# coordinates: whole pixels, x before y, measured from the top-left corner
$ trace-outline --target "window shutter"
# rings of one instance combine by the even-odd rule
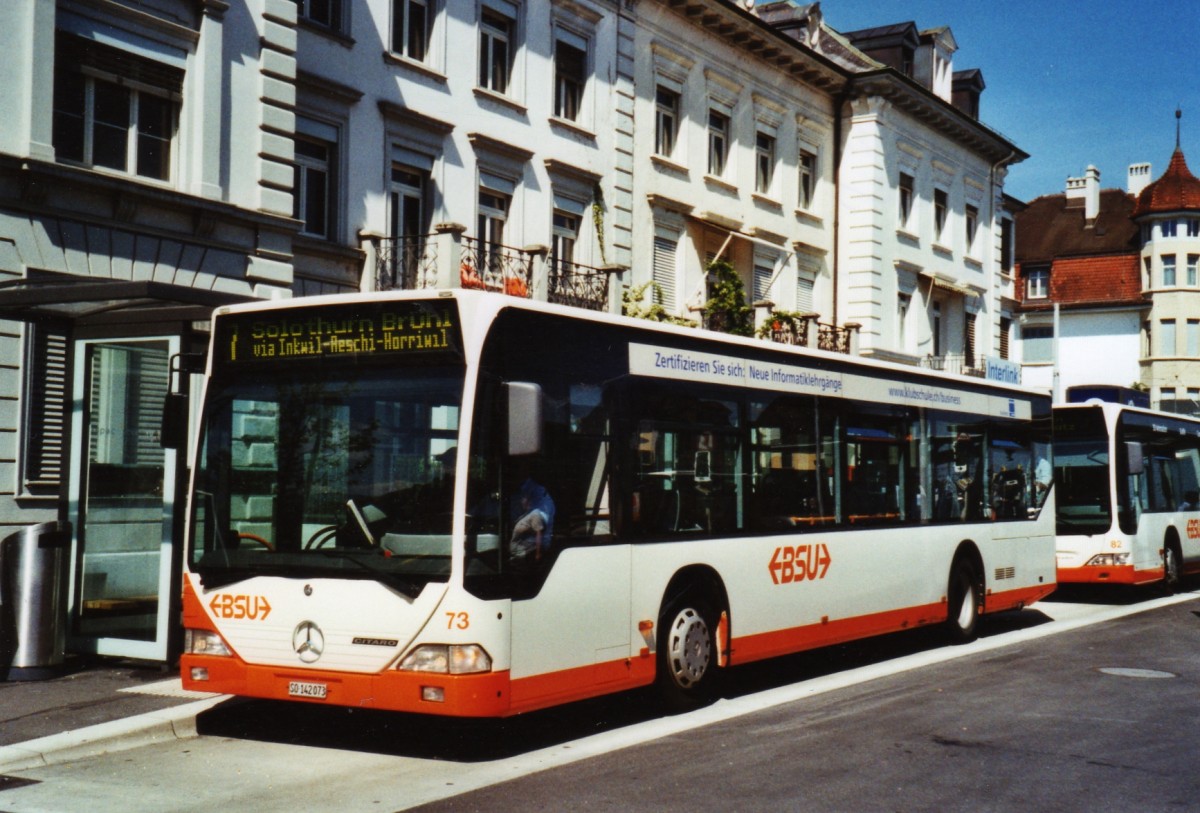
[[[673,314],[677,312],[676,270],[676,246],[674,241],[660,236],[656,236],[654,242],[653,275],[654,282],[660,287],[662,296],[662,305],[668,312]]]
[[[803,313],[810,313],[814,312],[813,301],[814,294],[815,280],[803,274],[797,276],[797,290],[796,307],[798,312]]]
[[[26,494],[56,496],[64,477],[66,454],[69,343],[66,335],[32,324],[29,328],[25,364],[26,382],[24,447],[22,460],[24,488]]]

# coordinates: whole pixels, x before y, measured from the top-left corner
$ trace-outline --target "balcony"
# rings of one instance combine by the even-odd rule
[[[831,352],[846,354],[857,354],[857,343],[859,325],[850,323],[842,327],[817,321],[818,314],[782,315],[766,315],[756,335],[776,343],[805,347],[810,347]]]
[[[548,249],[542,246],[520,249],[466,237],[461,226],[445,223],[432,234],[369,238],[375,253],[375,289],[380,291],[461,288],[487,291],[521,298],[538,300],[596,311],[610,311],[613,307],[611,299],[611,280],[614,269],[597,268],[550,257]]]
[[[928,356],[920,361],[923,368],[980,378],[986,377],[986,370],[977,364],[973,358],[961,353],[959,354],[950,354],[939,356]]]

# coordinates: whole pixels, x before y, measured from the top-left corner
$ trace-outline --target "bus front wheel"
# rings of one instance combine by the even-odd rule
[[[664,607],[659,620],[657,679],[657,688],[663,700],[672,710],[681,711],[707,704],[714,698],[717,668],[717,621],[719,613],[711,602],[698,592],[691,591]]]
[[[1163,547],[1163,565],[1164,569],[1163,588],[1169,593],[1173,593],[1179,590],[1182,582],[1182,568],[1181,557],[1178,547],[1169,540]]]
[[[952,571],[948,588],[948,626],[951,638],[954,643],[968,643],[976,639],[978,630],[980,596],[979,587],[974,568],[967,562],[961,561],[955,565]]]

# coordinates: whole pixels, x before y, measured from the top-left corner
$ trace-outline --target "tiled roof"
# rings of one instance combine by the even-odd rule
[[[1139,251],[1138,228],[1132,219],[1135,199],[1122,189],[1100,190],[1099,214],[1091,226],[1085,221],[1084,202],[1081,198],[1068,199],[1064,193],[1039,197],[1015,214],[1015,258],[1017,262],[1047,262],[1058,257],[1102,255]]]
[[[1064,308],[1097,307],[1119,305],[1141,305],[1147,302],[1142,292],[1138,255],[1134,253],[1102,256],[1061,258],[1051,262],[1049,298],[1040,300],[1025,300],[1020,309],[1026,311],[1052,308],[1055,302]],[[1025,270],[1040,263],[1023,263],[1018,273],[1023,280]]]
[[[1133,216],[1138,217],[1150,214],[1184,211],[1200,211],[1200,180],[1195,177],[1188,168],[1182,150],[1177,147],[1172,156],[1167,170],[1161,177],[1144,188],[1139,195]]]

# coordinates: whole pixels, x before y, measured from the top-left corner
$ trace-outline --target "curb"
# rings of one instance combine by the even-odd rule
[[[213,697],[183,705],[48,736],[12,745],[0,746],[0,771],[26,770],[105,754],[172,740],[190,739],[197,736],[195,719],[197,715],[228,699],[229,695],[214,695]]]

